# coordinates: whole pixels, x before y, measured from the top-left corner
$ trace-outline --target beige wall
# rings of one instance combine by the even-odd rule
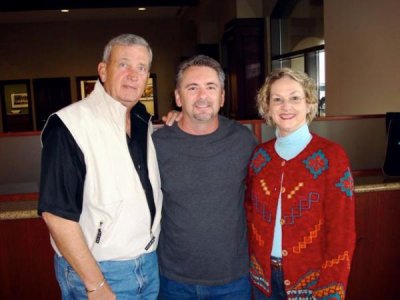
[[[109,21],[85,21],[50,23],[20,24],[1,24],[0,29],[0,80],[67,76],[71,78],[71,87],[73,102],[76,98],[75,76],[97,75],[97,64],[100,59],[104,45],[110,37],[123,32],[132,32],[142,35],[150,41],[155,53],[152,71],[157,74],[157,86],[159,115],[165,114],[173,101],[173,96],[175,69],[181,57],[193,54],[195,43],[215,43],[222,36],[224,24],[236,16],[238,7],[247,7],[247,15],[240,15],[249,17],[251,12],[260,10],[260,1],[248,0],[225,0],[221,1],[203,0],[200,7],[180,20],[176,19],[141,21],[129,20]],[[398,15],[400,8],[400,0],[336,0],[324,2],[327,97],[327,114],[333,115],[379,114],[388,111],[400,111],[400,85],[397,79],[398,75],[400,50],[400,19]],[[263,4],[264,16],[272,9],[267,2]]]
[[[159,104],[159,113],[163,114],[170,109],[173,94],[175,70],[181,56],[185,42],[193,33],[185,27],[181,25],[179,20],[173,20],[131,21],[127,20],[111,21],[87,21],[23,24],[1,24],[0,29],[0,80],[25,79],[52,77],[70,77],[73,102],[77,99],[75,81],[75,76],[82,76],[97,75],[97,65],[101,58],[103,49],[107,41],[112,37],[121,33],[129,32],[141,35],[147,39],[151,45],[155,54],[151,71],[157,74],[157,88]],[[182,28],[186,28],[183,32]]]
[[[400,111],[400,85],[399,81],[400,59],[400,0],[335,0],[333,1],[324,1],[326,63],[327,103],[327,115],[334,115],[380,114],[389,111]]]

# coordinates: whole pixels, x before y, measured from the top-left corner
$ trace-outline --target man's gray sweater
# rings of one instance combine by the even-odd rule
[[[245,213],[243,203],[248,161],[257,142],[249,129],[235,121],[219,116],[219,128],[213,133],[205,135],[191,135],[184,132],[175,124],[171,127],[165,126],[153,134],[160,169],[164,199],[162,215],[162,226],[158,251],[161,275],[176,281],[193,284],[212,285],[221,285],[226,284],[248,274],[248,255]]]

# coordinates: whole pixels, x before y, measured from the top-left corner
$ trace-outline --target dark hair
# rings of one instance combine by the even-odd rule
[[[225,74],[220,64],[214,59],[208,56],[204,55],[196,55],[184,61],[179,65],[178,70],[176,77],[176,88],[178,88],[182,80],[183,75],[184,71],[190,67],[195,66],[204,66],[209,67],[213,69],[217,72],[218,76],[222,89],[224,88]]]

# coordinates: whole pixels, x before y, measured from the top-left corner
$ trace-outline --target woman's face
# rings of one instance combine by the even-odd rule
[[[309,111],[310,113],[310,105],[306,101],[305,93],[301,84],[289,77],[285,76],[277,80],[271,85],[270,98],[270,102],[268,112],[268,116],[272,118],[278,130],[280,136],[286,136],[299,128],[306,123],[306,116]]]

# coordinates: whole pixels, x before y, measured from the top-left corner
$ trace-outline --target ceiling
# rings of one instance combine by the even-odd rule
[[[26,3],[26,0],[15,0],[11,1],[0,1],[0,23],[52,22],[63,21],[121,19],[166,19],[179,17],[187,7],[197,5],[199,0],[102,0],[60,0],[56,1],[52,0],[39,0]],[[69,13],[62,13],[60,9],[69,9]],[[146,7],[146,11],[139,11],[138,7]]]

